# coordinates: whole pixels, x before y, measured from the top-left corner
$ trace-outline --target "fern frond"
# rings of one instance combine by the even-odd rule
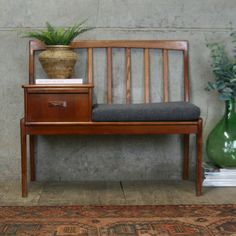
[[[94,29],[90,27],[86,27],[82,25],[88,20],[85,20],[69,28],[57,27],[52,26],[49,22],[46,22],[46,30],[38,31],[27,32],[23,37],[28,37],[37,39],[41,41],[46,45],[69,45],[74,38],[83,33],[92,29]]]

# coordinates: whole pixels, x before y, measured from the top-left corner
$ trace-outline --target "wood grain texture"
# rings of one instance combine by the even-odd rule
[[[69,123],[65,124],[61,123],[57,123],[52,124],[44,122],[27,122],[26,125],[27,125],[26,129],[28,134],[36,135],[49,135],[62,134],[66,135],[70,134],[97,135],[113,135],[118,134],[122,135],[123,134],[127,135],[156,134],[176,134],[197,133],[197,126],[189,125],[189,126],[173,124],[173,125],[166,123],[165,124],[147,125],[143,122],[143,124],[131,125],[127,123],[122,125],[115,122],[110,122],[106,124],[100,124],[100,122],[96,122],[96,124],[92,123],[82,124],[78,122],[76,123]]]
[[[29,43],[29,84],[34,84],[35,82],[34,74],[35,68],[35,64],[34,60],[35,54],[36,51],[40,51],[45,50],[45,46],[39,41],[34,40],[30,40]]]
[[[164,102],[168,102],[169,100],[169,68],[168,64],[169,64],[168,54],[168,50],[164,49],[163,52],[163,88]]]
[[[202,146],[203,142],[202,131],[203,127],[202,125],[203,123],[201,117],[198,121],[198,131],[196,137],[196,195],[198,196],[202,195]]]
[[[166,49],[185,50],[187,47],[187,41],[181,40],[78,40],[80,41],[75,41],[71,43],[71,47],[74,48],[90,48],[88,47],[95,48],[109,48],[107,47],[116,48],[155,48]]]
[[[131,103],[131,50],[130,48],[126,48],[126,65],[125,74],[126,94],[126,103],[129,104]]]
[[[183,154],[184,152],[183,159],[183,180],[188,180],[189,178],[189,134],[184,134],[183,141],[184,147]]]
[[[145,103],[149,103],[150,101],[150,59],[149,50],[150,49],[146,48],[144,50],[144,101]]]
[[[183,51],[184,55],[184,101],[189,101],[189,82],[188,75],[189,71],[188,66],[188,42],[184,40],[81,40],[72,42],[70,46],[75,49],[80,48],[88,48],[88,83],[93,83],[93,49],[96,48],[139,48],[150,49],[152,48],[166,50],[176,50]],[[34,83],[34,74],[35,70],[34,65],[34,61],[35,51],[38,51],[46,49],[44,45],[38,41],[32,40],[29,45],[29,83],[32,84]],[[166,98],[162,99],[165,100]]]
[[[30,135],[29,139],[30,143],[30,171],[31,181],[35,181],[36,179],[36,170],[35,155],[35,136],[31,135]]]
[[[89,90],[88,97],[89,101],[88,112],[88,122],[91,122],[92,120],[92,116],[93,102],[93,91],[91,87]]]
[[[89,117],[89,106],[90,108],[89,99],[89,94],[83,93],[70,93],[66,94],[54,93],[46,93],[42,94],[38,93],[32,93],[28,94],[26,121],[39,121],[41,122],[52,121],[56,122],[61,121],[61,122],[66,121],[88,121],[92,118]]]
[[[27,188],[27,150],[26,135],[26,131],[24,119],[21,119],[20,123],[21,137],[21,173],[22,191],[22,197],[27,197],[28,193]]]
[[[22,196],[27,197],[27,161],[26,152],[27,148],[26,135],[64,135],[73,134],[96,135],[111,135],[115,134],[120,135],[175,134],[184,134],[184,145],[183,177],[188,178],[189,134],[197,134],[197,139],[196,144],[197,148],[196,183],[196,194],[201,196],[202,186],[202,172],[201,168],[202,160],[202,119],[194,121],[175,121],[137,122],[92,122],[92,113],[93,75],[93,48],[106,48],[107,52],[107,90],[108,92],[107,101],[110,105],[112,102],[112,48],[125,48],[126,61],[125,66],[126,102],[131,104],[131,48],[140,48],[144,49],[144,103],[150,102],[150,60],[149,49],[154,48],[163,49],[164,87],[164,100],[166,103],[169,99],[168,83],[169,85],[168,62],[168,50],[179,50],[183,52],[184,58],[184,100],[189,101],[190,93],[189,95],[188,60],[188,45],[187,41],[155,40],[99,40],[95,41],[83,40],[71,43],[72,48],[88,48],[88,83],[80,85],[35,85],[34,81],[35,67],[34,69],[35,51],[44,50],[44,45],[37,41],[30,41],[29,60],[29,85],[24,85],[25,113],[25,117],[21,121],[21,156],[22,178]],[[34,165],[34,159],[31,158],[31,168],[33,171]],[[32,152],[33,148],[33,138],[30,143]],[[35,178],[32,171],[31,179]]]
[[[184,101],[189,102],[190,98],[189,85],[189,64],[188,55],[188,51],[186,48],[184,51]]]
[[[108,104],[112,104],[112,48],[107,48],[107,102]]]
[[[88,76],[88,83],[91,84],[93,83],[93,50],[90,46],[90,48],[88,48],[88,70],[87,74]]]

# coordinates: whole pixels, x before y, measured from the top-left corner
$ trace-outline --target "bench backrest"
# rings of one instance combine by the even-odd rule
[[[188,65],[188,41],[170,40],[82,40],[76,41],[71,44],[72,48],[77,49],[84,48],[82,49],[87,49],[87,57],[88,63],[87,70],[88,82],[91,83],[93,82],[93,49],[98,48],[106,48],[106,58],[107,69],[106,67],[107,75],[107,103],[110,104],[112,103],[112,94],[113,90],[112,85],[112,48],[125,48],[125,71],[126,103],[131,103],[131,49],[136,48],[145,50],[143,54],[144,58],[143,62],[144,64],[144,102],[146,103],[150,102],[150,49],[162,49],[163,65],[163,101],[168,103],[169,99],[169,66],[168,51],[171,50],[183,51],[183,63],[184,67],[183,72],[184,101],[189,101],[189,83],[188,72],[189,74]],[[35,73],[34,59],[35,51],[38,51],[46,49],[44,45],[38,41],[30,41],[29,48],[29,83],[34,85],[34,71]]]

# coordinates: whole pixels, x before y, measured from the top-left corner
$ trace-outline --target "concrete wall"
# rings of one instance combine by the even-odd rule
[[[0,52],[0,102],[1,106],[0,119],[0,180],[20,178],[20,150],[19,121],[23,114],[23,92],[20,85],[27,83],[28,69],[27,53],[28,39],[21,38],[20,34],[26,30],[44,27],[44,22],[48,21],[56,25],[68,26],[82,19],[88,18],[88,25],[96,28],[92,31],[86,33],[80,38],[89,39],[185,39],[190,41],[190,72],[192,101],[201,108],[204,121],[204,139],[222,114],[224,109],[224,104],[218,101],[217,94],[204,91],[207,81],[212,78],[209,53],[205,43],[215,41],[230,42],[229,33],[236,28],[236,0],[230,0],[122,0],[34,0],[0,0],[0,37],[1,41]],[[37,151],[38,179],[43,180],[92,180],[104,179],[111,180],[134,179],[160,179],[165,178],[176,179],[181,177],[181,146],[179,136],[99,136],[90,137],[68,136],[60,137],[52,136],[50,137],[39,137]],[[134,79],[133,83],[134,101],[140,103],[142,96],[141,72],[136,72],[136,68],[142,68],[140,58],[141,52],[137,51],[134,56],[132,67]],[[97,66],[95,70],[98,96],[98,101],[103,102],[104,84],[103,80],[104,74],[102,67]],[[178,99],[180,89],[178,80],[181,74],[180,70],[175,68],[178,73],[171,72],[171,89],[174,94],[173,100]],[[114,96],[115,102],[121,102],[123,93],[121,80],[116,75]],[[85,76],[85,63],[82,55],[78,66],[77,76]],[[152,79],[154,84],[158,85],[159,81],[153,79],[159,72],[152,61]],[[161,92],[153,86],[152,95],[153,100],[160,100]],[[121,73],[122,65],[122,51],[115,59],[120,62],[120,66],[115,67],[117,74]],[[191,143],[191,172],[194,172],[194,151],[192,138]],[[95,65],[99,62],[104,63],[104,58],[98,50],[95,60]],[[178,63],[177,57],[173,54],[171,58],[173,67],[177,67]],[[39,66],[37,76],[45,76]],[[156,59],[153,53],[152,59]]]

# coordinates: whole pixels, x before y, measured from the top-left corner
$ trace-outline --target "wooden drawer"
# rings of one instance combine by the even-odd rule
[[[79,122],[90,121],[90,110],[89,97],[89,93],[57,93],[56,94],[54,90],[52,93],[43,93],[35,92],[37,93],[31,92],[27,93],[26,100],[26,120],[29,122]]]

